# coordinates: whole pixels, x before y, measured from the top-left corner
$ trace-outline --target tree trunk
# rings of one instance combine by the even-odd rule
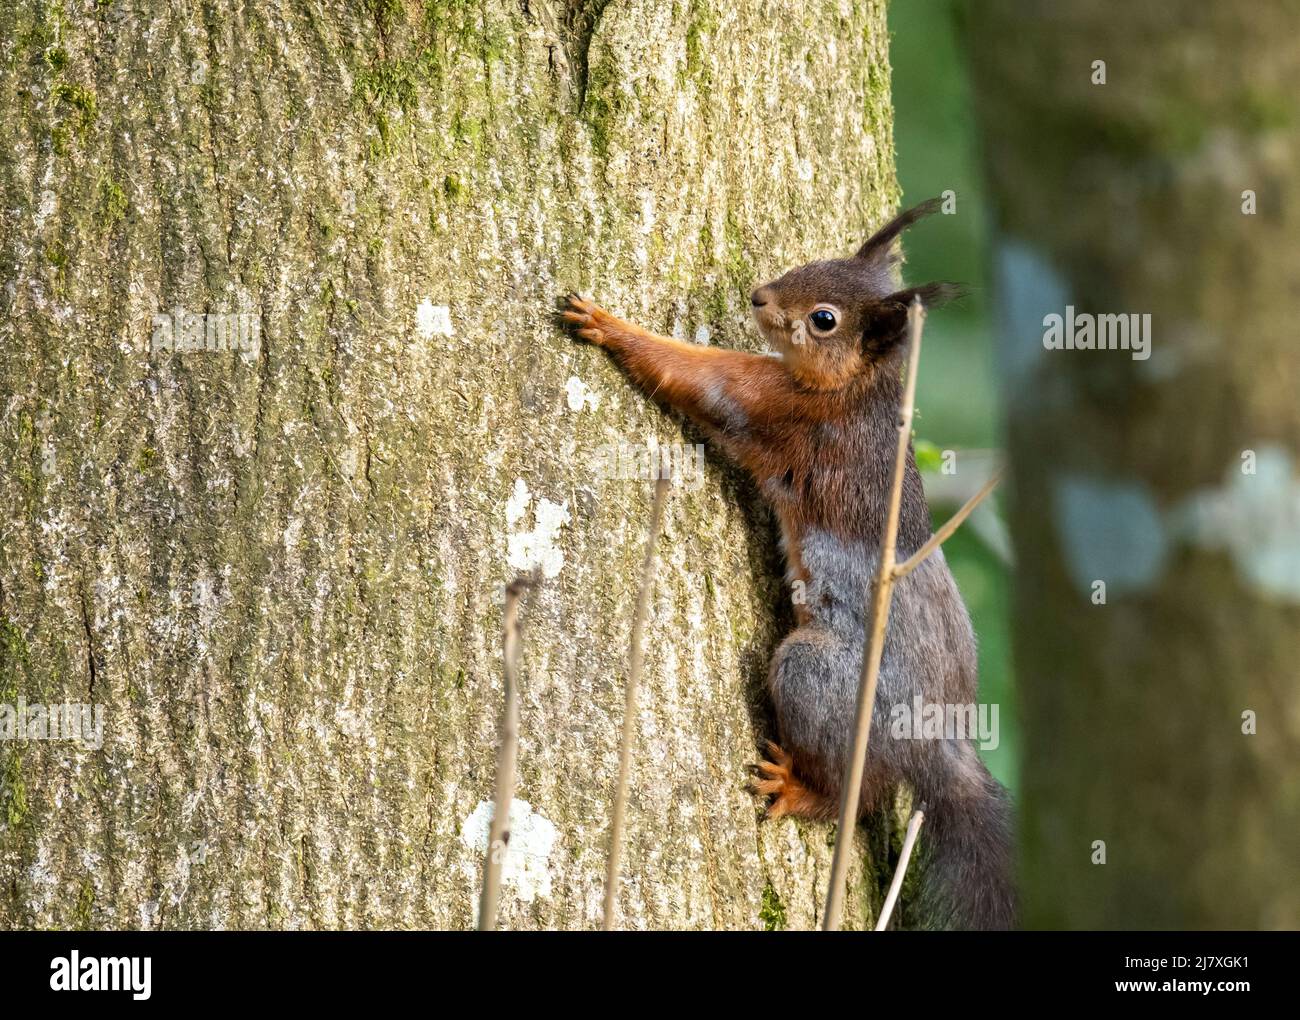
[[[501,913],[503,927],[592,927],[598,924],[627,651],[652,483],[610,463],[610,445],[702,442],[631,391],[601,352],[576,345],[553,325],[554,296],[573,287],[651,328],[704,342],[757,348],[745,315],[752,284],[815,255],[846,252],[895,205],[884,3],[860,0],[407,3],[205,2],[194,15],[123,0],[19,3],[0,9],[0,620],[0,699],[25,726],[37,704],[103,707],[103,740],[6,739],[0,746],[0,925],[7,927],[469,927],[477,907],[502,690],[500,623],[504,583],[535,570],[541,583],[525,606],[519,782]],[[619,923],[644,928],[812,927],[824,896],[832,827],[760,822],[745,768],[770,730],[764,686],[768,655],[789,621],[770,521],[749,484],[712,457],[670,494],[649,629]],[[853,878],[851,921],[865,924],[888,877],[871,865]],[[862,849],[883,870],[893,834],[878,826]]]
[[[967,7],[981,125],[996,205],[998,267],[1005,315],[1004,362],[1014,483],[1011,528],[1018,546],[1017,668],[1025,719],[1022,822],[1025,916],[1030,925],[1059,927],[1242,928],[1300,927],[1300,720],[1294,697],[1300,616],[1300,408],[1294,322],[1300,265],[1294,242],[1300,222],[1297,50],[1294,11],[1246,3],[1180,4],[1175,18],[1160,4],[1004,2]],[[1047,350],[1043,337],[1069,304],[1079,313],[1150,314],[1149,358],[1123,350]]]

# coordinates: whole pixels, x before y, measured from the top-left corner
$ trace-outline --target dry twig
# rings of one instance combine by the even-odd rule
[[[488,848],[479,910],[478,931],[495,930],[503,860],[506,853],[510,835],[508,828],[510,809],[514,791],[518,740],[518,684],[521,632],[518,616],[518,605],[523,593],[533,582],[521,576],[507,587],[503,621],[504,667],[505,687],[497,761],[494,809],[489,831]]]
[[[942,544],[997,483],[1000,476],[996,475],[926,542],[918,551],[901,565],[895,566],[895,550],[903,480],[914,413],[914,401],[925,311],[918,297],[909,308],[909,354],[905,389],[897,424],[897,442],[887,514],[881,540],[878,570],[872,586],[866,622],[866,640],[852,740],[844,775],[837,835],[822,928],[826,931],[840,930],[849,858],[859,809],[859,799],[893,586]]]
[[[620,760],[611,827],[605,891],[602,930],[611,931],[614,925],[630,773],[632,745],[634,741],[638,691],[644,658],[643,638],[655,568],[655,549],[669,479],[661,477],[656,483],[641,583],[632,627],[629,671],[625,696],[625,708],[621,735]]]
[[[950,536],[992,491],[1001,480],[1002,472],[1000,469],[993,473],[983,486],[944,523],[914,554],[894,569],[894,579],[898,580],[910,573]]]
[[[892,881],[875,927],[875,932],[884,931],[889,922],[902,886],[906,871],[920,827],[924,820],[924,809],[919,809],[914,812],[909,821],[897,866]]]

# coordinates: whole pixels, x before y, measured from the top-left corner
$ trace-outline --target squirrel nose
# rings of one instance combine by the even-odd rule
[[[755,290],[751,296],[751,302],[754,307],[762,307],[767,303],[766,299],[762,294],[761,290]]]

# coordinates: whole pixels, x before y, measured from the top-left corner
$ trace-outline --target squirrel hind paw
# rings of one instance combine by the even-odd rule
[[[833,806],[828,798],[804,784],[795,774],[792,756],[770,740],[767,745],[767,753],[772,760],[761,761],[754,766],[758,778],[752,783],[752,790],[756,795],[773,798],[767,807],[765,817],[769,819],[779,818],[787,815],[812,819],[823,819],[831,816]]]

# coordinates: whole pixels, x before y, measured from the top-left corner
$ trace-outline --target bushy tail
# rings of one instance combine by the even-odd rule
[[[922,876],[922,911],[929,926],[968,930],[1005,930],[1016,926],[1016,899],[1013,882],[1014,858],[1011,806],[1007,792],[987,771],[978,758],[963,763],[966,782],[954,782],[950,774],[941,782],[925,784],[931,788],[918,790],[925,804],[926,816],[920,839],[927,848]]]

